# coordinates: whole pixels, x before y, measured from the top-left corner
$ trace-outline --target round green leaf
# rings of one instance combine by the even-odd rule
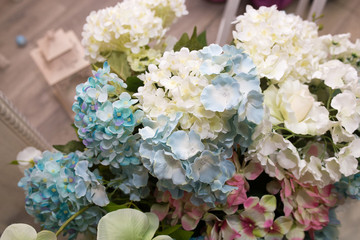
[[[145,213],[146,217],[147,216],[149,222],[149,226],[143,238],[145,240],[151,240],[159,226],[159,220],[156,214],[149,212],[150,213]]]
[[[23,239],[32,240],[36,240],[37,234],[36,230],[31,226],[27,224],[23,224],[19,223],[21,224],[14,224],[10,225],[6,228],[1,236],[0,240],[25,240]]]
[[[44,230],[40,232],[37,235],[37,236],[36,240],[55,240],[57,239],[56,234],[52,232],[47,230]]]
[[[102,217],[99,222],[98,227],[98,231],[97,240],[118,240],[120,239],[125,240],[145,240],[144,236],[147,234],[150,224],[148,217],[145,213],[134,209],[119,209],[119,210],[111,212]]]
[[[151,240],[172,240],[174,239],[166,235],[160,235],[156,237]]]

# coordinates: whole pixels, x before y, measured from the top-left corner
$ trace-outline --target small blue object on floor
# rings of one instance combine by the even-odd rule
[[[19,47],[24,47],[27,43],[27,38],[26,40],[25,36],[21,35],[17,35],[16,38],[16,42]]]

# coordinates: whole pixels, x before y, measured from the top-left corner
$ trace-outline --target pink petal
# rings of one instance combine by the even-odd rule
[[[181,223],[183,228],[187,231],[191,231],[191,230],[195,229],[200,220],[200,218],[198,219],[191,218],[189,215],[184,215],[181,219]]]
[[[244,168],[245,178],[249,180],[255,180],[263,171],[263,169],[260,163],[256,162],[250,161],[248,165]]]
[[[151,212],[155,213],[158,216],[159,220],[160,221],[161,221],[167,216],[169,209],[169,204],[153,204],[151,207]]]

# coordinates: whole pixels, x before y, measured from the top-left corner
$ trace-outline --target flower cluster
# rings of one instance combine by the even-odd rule
[[[26,211],[31,215],[46,229],[55,231],[69,218],[83,208],[91,204],[102,206],[106,206],[109,202],[101,178],[96,171],[93,172],[89,170],[87,157],[82,153],[76,152],[65,155],[59,152],[54,153],[46,151],[41,156],[35,159],[35,164],[32,168],[25,170],[25,175],[19,183],[19,186],[25,190],[26,198]],[[104,213],[99,207],[95,206],[89,209],[69,224],[66,228],[66,233],[70,234],[69,239],[75,238],[78,232],[82,232],[89,231],[96,234],[96,226],[99,220]]]
[[[273,195],[265,195],[260,199],[257,197],[249,197],[244,204],[244,209],[236,214],[226,216],[224,220],[220,219],[213,214],[208,214],[205,219],[209,226],[210,230],[206,239],[255,239],[263,238],[268,239],[281,239],[286,235],[287,239],[292,240],[298,239],[292,235],[294,235],[294,230],[292,229],[293,221],[291,217],[280,216],[275,219],[276,199]]]
[[[131,200],[140,200],[140,198],[146,196],[149,190],[146,187],[148,178],[147,171],[141,164],[139,154],[140,138],[140,134],[133,134],[135,127],[140,124],[143,114],[142,110],[136,110],[134,104],[138,101],[131,98],[130,94],[125,91],[126,84],[114,74],[110,72],[110,68],[106,61],[103,68],[93,72],[94,76],[89,78],[88,81],[77,86],[77,91],[76,100],[73,106],[73,110],[76,114],[75,119],[75,125],[78,129],[78,134],[87,149],[86,154],[90,156],[94,156],[90,161],[90,165],[95,164],[110,165],[111,170],[115,176],[111,182],[110,186],[121,189],[123,192],[130,195]],[[142,188],[142,190],[137,189]]]
[[[179,17],[187,13],[183,0],[125,0],[114,7],[91,13],[84,27],[83,40],[89,58],[93,61],[104,61],[103,68],[98,68],[88,80],[77,87],[73,108],[78,136],[82,141],[64,148],[85,149],[68,154],[44,152],[38,157],[39,152],[29,149],[19,154],[19,163],[29,168],[18,185],[26,191],[26,209],[46,229],[57,230],[61,224],[72,239],[79,232],[95,232],[98,225],[98,237],[128,238],[136,234],[150,240],[161,222],[159,232],[177,239],[212,240],[220,239],[265,240],[337,239],[339,223],[333,210],[347,197],[360,199],[360,176],[358,168],[360,155],[360,42],[352,43],[347,34],[319,36],[316,24],[278,10],[274,7],[254,9],[248,6],[245,15],[237,17],[234,38],[235,46],[206,45],[205,34],[196,35],[196,29],[187,41],[186,34],[175,44],[163,38],[168,27]],[[132,219],[121,227],[122,213]],[[136,210],[122,209],[131,207],[152,213],[144,214]],[[106,212],[111,212],[98,224],[99,220]]]
[[[82,139],[84,144],[96,158],[94,163],[100,163],[104,165],[110,165],[117,168],[131,164],[138,165],[140,162],[137,152],[139,147],[139,136],[132,134],[135,127],[140,123],[142,116],[142,111],[138,110],[134,111],[133,105],[138,101],[130,98],[132,97],[125,91],[126,85],[116,74],[110,73],[110,66],[105,62],[103,68],[93,72],[94,76],[89,78],[88,81],[77,86],[76,91],[76,100],[73,105],[73,110],[76,114],[75,119],[75,125],[78,129],[78,136]]]
[[[82,33],[83,38],[82,43],[85,48],[85,55],[93,62],[99,61],[102,62],[106,60],[104,56],[110,51],[119,51],[137,54],[149,44],[154,41],[159,41],[163,38],[168,26],[178,17],[187,14],[186,8],[183,0],[170,1],[158,0],[147,1],[143,0],[125,0],[115,6],[100,10],[97,12],[93,11],[87,18]]]
[[[335,206],[336,199],[331,193],[332,185],[340,180],[335,189],[348,196],[348,188],[353,190],[357,188],[348,184],[347,179],[357,173],[359,153],[358,148],[360,141],[356,132],[360,124],[360,101],[357,62],[358,44],[350,43],[348,35],[326,36],[318,36],[316,25],[292,15],[288,15],[274,7],[269,8],[261,7],[259,11],[247,6],[247,13],[237,18],[234,35],[236,46],[244,49],[253,59],[263,83],[264,104],[266,109],[263,120],[252,137],[254,141],[246,154],[247,161],[259,162],[269,176],[282,182],[280,194],[283,202],[285,215],[293,217],[298,229],[303,231],[323,229],[329,222],[329,209]]]
[[[237,47],[242,48],[250,55],[256,65],[260,77],[266,77],[275,83],[287,81],[290,79],[296,79],[306,83],[313,74],[313,67],[317,65],[322,58],[326,57],[326,51],[321,47],[321,42],[318,38],[318,28],[316,24],[308,21],[304,21],[298,16],[291,14],[287,14],[283,11],[278,11],[275,5],[269,8],[265,7],[261,7],[257,11],[248,4],[245,14],[236,18],[236,30],[233,34],[235,43]]]
[[[360,155],[354,150],[358,144],[354,131],[359,127],[360,121],[360,100],[357,71],[352,65],[334,58],[339,57],[355,47],[343,39],[345,50],[335,49],[336,45],[329,49],[329,36],[319,37],[315,25],[292,15],[287,15],[274,7],[255,10],[248,6],[246,15],[238,17],[237,30],[233,35],[237,41],[237,46],[242,47],[254,58],[258,68],[259,75],[268,81],[267,86],[264,90],[264,104],[270,110],[260,127],[259,132],[253,136],[255,141],[249,152],[250,158],[260,161],[268,174],[281,180],[286,172],[307,183],[322,187],[340,180],[341,174],[348,176],[356,173],[358,164],[355,159]],[[268,70],[263,67],[269,58],[275,59],[275,54],[278,58],[276,62],[292,62],[288,58],[300,60],[292,64],[280,64],[275,75],[269,75]],[[261,46],[262,60],[256,60],[254,44]],[[265,19],[269,21],[269,26],[258,25]],[[253,36],[248,32],[250,27],[255,30]],[[264,41],[255,41],[259,36],[263,36]]]
[[[145,85],[139,88],[135,95],[139,98],[140,106],[146,117],[139,132],[144,141],[140,148],[140,154],[145,167],[159,180],[158,185],[159,190],[169,190],[175,198],[181,197],[184,191],[196,193],[190,199],[196,204],[206,203],[225,202],[227,195],[233,188],[224,183],[231,178],[235,170],[234,165],[228,159],[232,154],[232,146],[244,148],[249,146],[254,126],[261,121],[263,111],[259,80],[256,76],[255,67],[246,54],[232,46],[225,46],[211,45],[199,51],[190,51],[186,48],[182,48],[179,52],[165,52],[158,65],[149,65],[149,72],[142,76]]]

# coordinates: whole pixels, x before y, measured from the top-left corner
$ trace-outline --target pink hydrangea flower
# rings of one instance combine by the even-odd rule
[[[249,189],[249,185],[247,180],[254,180],[262,173],[263,169],[260,163],[255,162],[251,161],[245,162],[240,166],[239,158],[236,152],[234,151],[232,156],[230,160],[234,163],[237,172],[231,179],[226,182],[228,185],[233,186],[237,188],[230,193],[227,199],[227,206],[231,208],[236,206],[235,211],[237,210],[237,206],[244,203],[247,199],[246,193]]]
[[[292,215],[298,223],[299,223],[303,226],[305,231],[312,229],[317,230],[321,229],[328,224],[329,220],[329,209],[336,205],[336,197],[331,193],[332,185],[329,185],[323,188],[319,188],[315,186],[308,184],[304,184],[294,178],[290,177],[291,178],[284,178],[281,183],[281,188],[280,195],[282,200],[284,204],[284,208],[285,216],[289,216]]]
[[[155,193],[156,199],[159,204],[153,204],[151,208],[151,212],[155,213],[161,221],[167,218],[172,226],[176,225],[180,221],[184,229],[188,231],[195,229],[197,225],[203,216],[210,208],[205,204],[198,206],[193,205],[190,200],[191,194],[185,192],[183,197],[179,199],[172,198],[170,192],[160,192],[158,191]]]

